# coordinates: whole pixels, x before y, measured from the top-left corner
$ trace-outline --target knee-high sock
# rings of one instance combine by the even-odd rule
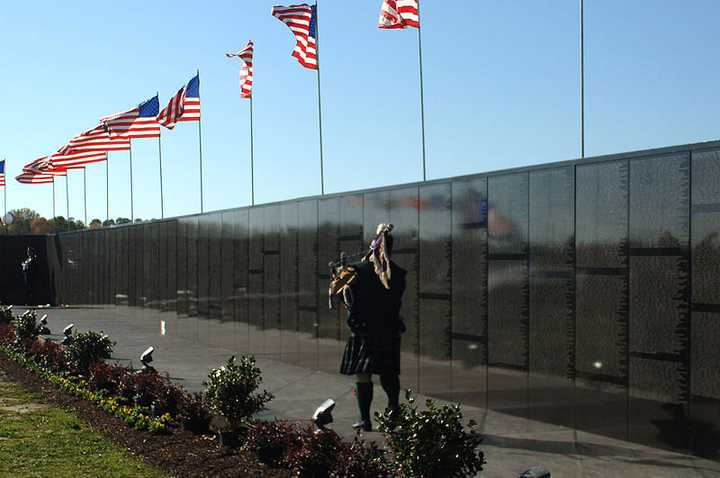
[[[395,409],[399,407],[399,399],[400,385],[399,376],[394,374],[390,375],[381,375],[380,379],[382,387],[386,394],[388,398],[388,408]]]
[[[356,385],[356,396],[361,419],[367,423],[371,423],[370,412],[373,395],[373,382],[368,382],[364,383],[358,382]]]

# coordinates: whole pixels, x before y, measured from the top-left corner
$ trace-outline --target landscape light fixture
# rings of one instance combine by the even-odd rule
[[[71,323],[63,329],[64,338],[63,339],[61,343],[63,345],[69,345],[73,343],[74,339],[72,335],[73,330],[74,326],[74,323]]]
[[[154,351],[154,347],[150,346],[142,353],[140,358],[142,365],[143,363],[142,371],[149,372],[155,372],[155,370],[150,364],[153,360],[152,355]]]
[[[333,399],[327,399],[317,408],[312,417],[313,422],[317,428],[316,433],[324,431],[326,425],[333,422],[332,410],[334,410],[336,403]]]
[[[541,466],[536,466],[527,470],[518,477],[520,478],[551,478],[551,473]]]
[[[40,334],[44,335],[48,335],[52,333],[51,332],[50,330],[47,326],[47,320],[48,314],[44,314],[40,320],[39,322],[40,326]]]

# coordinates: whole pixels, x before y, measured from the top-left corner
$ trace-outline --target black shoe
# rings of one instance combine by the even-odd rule
[[[355,423],[351,426],[355,429],[361,429],[364,431],[368,432],[372,431],[372,423],[369,421],[362,420],[360,421]]]

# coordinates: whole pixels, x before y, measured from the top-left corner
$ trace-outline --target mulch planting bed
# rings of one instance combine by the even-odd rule
[[[97,408],[95,404],[61,391],[11,360],[0,351],[0,366],[9,378],[23,385],[33,391],[40,392],[49,404],[71,409],[95,430],[111,439],[134,455],[141,457],[148,463],[166,471],[170,476],[187,477],[291,477],[290,472],[282,470],[273,470],[258,462],[256,457],[244,452],[221,447],[213,437],[199,436],[178,428],[167,434],[153,434],[136,430],[127,426],[118,418],[109,415]]]

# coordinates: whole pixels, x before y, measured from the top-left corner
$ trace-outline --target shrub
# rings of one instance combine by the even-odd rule
[[[287,464],[293,473],[301,477],[325,478],[330,476],[338,460],[338,456],[343,449],[344,445],[341,438],[334,431],[326,429],[316,434],[312,428],[302,429],[298,436],[299,444],[291,450],[287,458]]]
[[[4,346],[8,346],[12,344],[15,339],[15,328],[12,324],[6,323],[0,323],[0,345]]]
[[[66,351],[69,361],[75,366],[77,374],[88,375],[90,365],[94,363],[111,357],[114,344],[107,335],[100,333],[90,331],[77,334],[73,342],[67,347]]]
[[[142,408],[151,409],[157,415],[168,413],[174,416],[178,414],[184,393],[182,389],[172,383],[167,375],[161,375],[153,371],[135,371],[131,369],[124,369],[124,371],[115,376],[115,389],[113,393],[126,402]]]
[[[391,415],[376,414],[379,424],[379,430],[385,435],[388,446],[394,456],[393,470],[397,476],[408,478],[427,478],[440,476],[450,478],[472,476],[482,470],[482,466],[485,462],[483,453],[477,449],[483,439],[475,429],[476,423],[470,420],[466,430],[462,422],[463,416],[459,406],[438,406],[431,400],[426,401],[427,410],[418,411],[412,392],[408,390],[406,394],[408,404],[401,404],[400,409]]]
[[[206,383],[207,389],[207,397],[211,410],[226,419],[231,428],[237,429],[247,424],[249,418],[265,408],[265,404],[274,397],[266,391],[256,393],[262,380],[260,369],[256,367],[256,363],[253,357],[241,357],[237,363],[233,355],[223,367],[212,370]]]
[[[37,321],[37,314],[33,311],[29,311],[15,318],[15,328],[16,336],[15,345],[24,352],[28,352],[32,344],[36,341],[40,334],[41,330],[41,326]]]
[[[90,366],[89,371],[88,385],[91,389],[96,391],[105,390],[108,394],[113,395],[117,393],[119,385],[123,377],[128,373],[128,369],[122,366],[114,364],[110,364],[105,362],[95,362]]]
[[[356,436],[352,443],[344,445],[331,474],[331,478],[387,478],[391,476],[386,452],[378,447],[376,443],[368,443]]]
[[[248,430],[244,445],[245,449],[256,454],[261,462],[271,467],[279,468],[287,465],[287,455],[301,444],[299,437],[301,430],[297,425],[292,423],[279,421],[259,421],[254,423]]]
[[[62,372],[67,371],[67,362],[64,351],[62,346],[54,342],[48,341],[49,340],[43,341],[36,340],[32,344],[28,353],[31,358],[39,365],[44,368],[54,372]]]
[[[203,394],[198,393],[192,394],[184,393],[179,404],[179,415],[185,428],[190,431],[197,434],[205,434],[209,432],[211,417],[210,411],[206,400]]]

